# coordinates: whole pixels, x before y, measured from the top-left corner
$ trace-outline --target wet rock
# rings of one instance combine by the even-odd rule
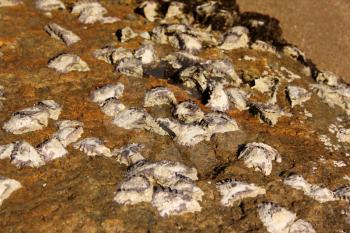
[[[79,36],[78,36],[71,31],[68,30],[54,23],[50,23],[44,27],[44,30],[52,37],[56,39],[61,40],[68,46],[69,46],[80,41],[80,40]]]
[[[253,198],[258,196],[259,195],[264,195],[266,192],[266,190],[257,186],[254,184],[250,184],[243,182],[237,181],[233,179],[228,179],[221,181],[217,182],[216,186],[222,197],[220,202],[224,206],[228,207],[232,207],[235,202],[241,200],[245,198]]]
[[[77,55],[71,54],[62,54],[51,59],[48,64],[48,67],[56,70],[57,72],[62,73],[66,73],[74,71],[83,72],[91,71],[90,70],[90,69],[85,61],[84,61],[79,57]]]
[[[258,171],[262,172],[265,176],[269,176],[271,174],[272,168],[272,161],[277,161],[275,162],[282,163],[282,159],[280,155],[277,150],[266,144],[262,143],[257,143],[253,142],[246,145],[243,150],[239,153],[238,159],[243,159],[245,164],[248,168],[253,168],[257,171]]]

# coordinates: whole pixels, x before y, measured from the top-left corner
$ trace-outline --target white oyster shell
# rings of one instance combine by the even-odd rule
[[[0,0],[0,8],[3,7],[8,7],[15,6],[23,3],[22,2],[21,0]]]
[[[202,43],[195,37],[189,34],[185,33],[177,33],[177,34],[170,36],[169,37],[169,43],[175,48],[181,50],[189,51],[190,52],[194,52],[198,51],[202,49]]]
[[[278,121],[278,120],[280,117],[285,116],[289,117],[292,115],[290,114],[285,112],[279,108],[279,106],[272,104],[255,103],[250,106],[250,111],[253,115],[257,115],[260,119],[261,121],[266,123],[270,125],[270,126],[274,126]]]
[[[132,53],[128,50],[124,48],[120,47],[121,48],[116,48],[112,46],[106,46],[100,49],[96,50],[95,50],[93,54],[95,58],[101,60],[110,64],[116,64],[121,60],[124,58],[132,58],[134,57]]]
[[[144,65],[148,65],[153,63],[157,61],[157,58],[155,50],[153,46],[154,45],[147,43],[149,44],[144,44],[139,48],[135,51],[134,56],[139,59],[140,59],[142,64]]]
[[[0,206],[2,205],[3,201],[9,197],[10,197],[11,194],[22,187],[22,185],[17,181],[13,179],[8,178],[1,176],[0,177]]]
[[[169,104],[177,104],[177,101],[174,94],[168,88],[164,87],[156,87],[158,88],[154,88],[147,92],[146,93],[144,100],[144,107],[150,107],[158,105]]]
[[[311,97],[311,93],[310,93],[305,89],[300,87],[294,86],[288,86],[286,92],[287,90],[288,97],[291,103],[292,108],[293,107],[297,105],[301,105],[305,102],[309,100]]]
[[[120,42],[126,42],[138,36],[138,34],[133,31],[130,27],[124,27],[126,28],[119,29],[116,33],[117,36]]]
[[[265,203],[258,206],[258,215],[260,219],[263,223],[269,233],[289,233],[289,229],[291,225],[295,222],[296,218],[296,214],[291,212],[284,208],[279,206],[279,205],[272,203]]]
[[[65,9],[65,6],[63,2],[59,0],[37,0],[35,4],[38,9],[45,11],[49,11],[61,9]]]
[[[166,217],[172,215],[180,215],[186,213],[191,213],[199,211],[202,209],[198,201],[189,195],[169,189],[158,188],[154,193],[152,204],[155,208],[156,207],[162,217]]]
[[[138,10],[140,10],[148,21],[153,22],[158,18],[158,12],[159,4],[155,1],[144,1],[139,5]]]
[[[78,42],[79,40],[80,42],[80,37],[73,33],[73,32],[66,29],[54,23],[50,23],[44,27],[44,30],[52,37],[56,39],[61,40],[68,46]]]
[[[284,208],[274,203],[265,203],[258,206],[258,214],[260,219],[263,223],[269,233],[316,233],[311,224],[301,219],[296,220],[297,218],[296,214],[291,212]]]
[[[2,145],[0,147],[0,159],[10,159],[11,154],[14,148],[15,143],[8,143],[10,144]]]
[[[112,151],[112,156],[115,156],[118,162],[125,165],[130,166],[138,162],[145,159],[140,152],[144,147],[144,145],[140,144],[133,143],[122,147],[123,148],[117,149],[117,148]]]
[[[141,61],[133,57],[131,58],[128,57],[121,59],[120,62],[119,62],[116,67],[116,71],[122,74],[133,77],[139,78],[143,77],[143,69]]]
[[[251,198],[256,197],[259,195],[264,195],[267,191],[263,188],[259,187],[254,184],[250,184],[243,182],[237,181],[233,179],[230,179],[218,182],[216,186],[222,197],[220,202],[224,206],[231,207],[237,201],[241,200],[245,198]]]
[[[209,99],[207,104],[205,105],[214,111],[219,111],[224,112],[229,109],[229,100],[227,95],[225,91],[224,92],[224,87],[222,83],[221,83],[215,82],[217,83],[210,84],[209,87]]]
[[[73,14],[78,14],[79,16],[79,20],[81,23],[88,24],[92,24],[97,22],[106,23],[113,23],[120,20],[119,18],[115,17],[107,17],[103,16],[107,13],[107,10],[98,2],[90,1],[86,0],[82,0],[74,4],[74,5],[71,12]]]
[[[56,70],[57,72],[62,73],[66,73],[74,71],[82,72],[86,72],[91,70],[90,69],[85,61],[84,61],[79,57],[77,55],[71,54],[62,54],[50,60],[48,64],[48,67]]]
[[[350,185],[347,185],[343,186],[339,188],[337,188],[334,192],[335,197],[341,199],[345,199],[350,200]]]
[[[202,122],[201,121],[201,125],[207,132],[209,138],[212,134],[229,132],[238,131],[239,129],[238,125],[235,120],[230,117],[224,113],[217,112],[214,112],[206,114]]]
[[[192,101],[184,101],[176,106],[176,108],[174,112],[174,116],[181,121],[185,123],[191,123],[200,122],[204,117],[204,113],[196,103]]]
[[[32,145],[25,141],[19,141],[15,143],[14,148],[11,154],[11,163],[15,164],[18,167],[22,167],[26,166],[33,167],[39,167],[45,164],[45,162],[42,157]]]
[[[221,43],[218,47],[220,49],[227,50],[231,50],[240,48],[244,48],[248,47],[249,43],[249,38],[248,34],[249,32],[247,28],[241,26],[237,26],[228,30],[223,36]]]
[[[113,120],[113,124],[117,125],[119,127],[126,129],[142,129],[146,130],[162,135],[168,135],[159,125],[153,118],[153,117],[144,110],[142,109],[130,108],[122,111],[116,114]]]
[[[236,108],[241,111],[248,109],[249,107],[248,108],[247,98],[249,98],[249,94],[238,88],[229,88],[225,90],[229,99],[229,100],[234,106]]]
[[[96,103],[101,103],[110,98],[117,98],[117,99],[121,97],[124,91],[124,85],[120,83],[116,83],[118,84],[108,84],[99,88],[98,88],[91,93],[91,100]]]
[[[3,128],[5,131],[10,132],[14,134],[21,134],[38,130],[40,130],[48,125],[48,120],[49,118],[57,120],[61,112],[62,107],[53,100],[45,100],[40,102],[39,102],[32,107],[24,109],[14,113],[8,121],[4,123]]]
[[[238,159],[243,159],[245,164],[248,168],[253,168],[257,171],[260,171],[266,176],[270,175],[272,170],[272,161],[277,160],[275,161],[279,163],[283,160],[277,150],[266,144],[253,142],[254,143],[248,143],[240,154],[239,153]]]
[[[147,178],[143,176],[134,176],[129,178],[121,184],[116,193],[114,200],[115,201],[120,204],[128,204],[133,205],[142,202],[150,202],[152,201],[153,193],[153,186]]]
[[[208,139],[207,131],[200,126],[196,125],[183,124],[179,122],[174,121],[167,118],[158,118],[160,119],[156,119],[163,129],[164,129],[168,132],[170,136],[174,137],[174,139],[178,144],[186,146],[192,146],[204,140],[208,140],[210,137]]]
[[[59,140],[55,138],[52,138],[40,144],[37,149],[39,154],[40,154],[45,162],[47,162],[65,156],[68,152]]]
[[[330,190],[327,188],[321,187],[317,185],[311,184],[305,180],[302,176],[296,175],[292,175],[284,179],[284,184],[291,186],[293,188],[303,191],[305,195],[306,195],[312,198],[321,203],[332,201],[336,200],[335,194]]]
[[[80,141],[76,142],[73,146],[74,148],[79,150],[81,151],[89,156],[102,156],[111,157],[112,155],[110,149],[106,147],[100,139],[93,137],[89,137],[91,138],[86,138]]]
[[[277,54],[276,48],[272,45],[266,42],[260,40],[256,40],[251,46],[252,49],[259,51],[269,52],[270,53]]]
[[[103,113],[104,113],[108,116],[113,117],[120,112],[126,109],[125,105],[122,103],[121,102],[121,101],[114,97],[107,99],[104,102],[100,103],[100,107]]]
[[[58,126],[58,131],[54,133],[53,138],[55,138],[61,142],[64,147],[65,147],[75,142],[80,138],[83,133],[83,123],[82,123],[78,121],[67,120],[63,120],[56,123],[57,128]]]

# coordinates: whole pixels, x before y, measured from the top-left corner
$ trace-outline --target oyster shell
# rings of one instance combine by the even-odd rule
[[[237,131],[239,130],[238,123],[237,125],[236,121],[224,113],[217,112],[213,112],[211,113],[207,113],[203,119],[201,123],[201,126],[205,129],[207,133],[209,138],[214,134],[219,133],[223,133]]]
[[[117,30],[116,35],[119,41],[123,43],[124,42],[126,42],[138,36],[138,34],[133,31],[130,27],[127,27]]]
[[[64,10],[65,8],[65,6],[63,2],[59,0],[36,0],[36,4],[35,2],[36,8],[37,8],[44,11],[49,11],[61,9]]]
[[[277,54],[276,48],[272,45],[266,42],[260,40],[256,40],[251,46],[252,49],[259,51],[269,52],[270,53]]]
[[[176,105],[177,103],[177,101],[174,94],[168,88],[164,87],[156,87],[147,92],[146,93],[144,100],[144,107],[150,107],[158,105],[168,104],[172,104]]]
[[[191,35],[187,33],[175,33],[177,34],[168,37],[169,42],[171,46],[177,49],[192,52],[196,52],[202,49],[202,44],[200,40],[194,36]]]
[[[113,124],[117,125],[119,127],[126,129],[142,129],[146,130],[162,135],[167,135],[167,131],[166,133],[153,118],[153,117],[144,110],[142,109],[130,108],[122,111],[116,114],[113,120]]]
[[[79,40],[80,42],[80,37],[73,33],[73,32],[66,29],[54,23],[50,23],[44,27],[44,30],[52,37],[56,39],[61,40],[68,46],[78,42]]]
[[[33,167],[39,167],[45,164],[45,162],[42,157],[32,145],[25,141],[18,141],[17,143],[16,141],[12,152],[10,157],[11,161],[11,163],[16,165],[18,168],[26,166]]]
[[[248,143],[240,153],[238,157],[238,159],[243,159],[245,164],[248,168],[253,168],[257,171],[260,171],[266,176],[270,175],[272,170],[272,161],[274,160],[279,163],[281,163],[282,159],[280,155],[277,150],[266,144],[253,142],[254,143]]]
[[[250,107],[248,107],[247,98],[249,98],[249,94],[244,91],[239,89],[240,88],[229,88],[225,90],[229,100],[234,106],[236,108],[241,111],[246,110]]]
[[[22,2],[21,0],[0,0],[0,8],[3,7],[8,7],[15,6],[23,3]]]
[[[40,154],[45,162],[46,162],[65,156],[68,152],[65,148],[63,144],[57,139],[56,138],[52,138],[52,139],[47,140],[40,144],[37,149],[39,154]]]
[[[101,49],[95,50],[93,54],[95,58],[101,60],[110,64],[117,64],[124,58],[132,58],[134,57],[132,53],[128,50],[124,48],[120,47],[121,48],[116,48],[112,46],[106,46]]]
[[[140,60],[143,65],[148,65],[153,63],[157,61],[157,56],[154,48],[152,44],[143,44],[142,46],[135,51],[134,56]]]
[[[129,76],[138,78],[142,78],[143,76],[143,69],[141,61],[133,57],[131,58],[126,57],[126,58],[121,59],[119,63],[116,67],[116,71],[122,74]]]
[[[87,0],[83,0],[74,4],[74,5],[71,12],[73,14],[78,14],[79,16],[79,20],[81,23],[88,24],[92,24],[97,22],[106,23],[113,23],[120,20],[119,18],[115,17],[107,17],[103,16],[107,13],[107,10],[98,2],[91,1]]]
[[[160,6],[159,5],[156,1],[144,1],[138,6],[137,11],[142,14],[143,14],[148,21],[153,22],[159,17],[158,10]]]
[[[305,89],[300,87],[294,86],[288,86],[286,90],[288,97],[292,107],[296,106],[297,105],[301,105],[305,102],[309,100],[311,97],[311,93],[310,93]]]
[[[269,233],[316,233],[311,224],[301,219],[296,220],[297,218],[296,214],[291,212],[284,208],[274,203],[264,203],[258,206],[258,214],[260,219],[263,223]]]
[[[337,188],[334,192],[335,197],[339,199],[345,199],[350,201],[350,185],[347,185],[343,186],[339,188]]]
[[[154,192],[152,203],[153,206],[156,207],[162,217],[167,217],[171,215],[180,215],[186,213],[191,213],[199,211],[202,209],[198,201],[191,196],[187,194],[183,194],[182,192],[178,192],[169,188],[164,188],[158,187]]]
[[[2,145],[0,147],[0,159],[10,159],[11,154],[14,148],[15,143],[8,143],[10,144]]]
[[[296,221],[296,214],[291,212],[284,208],[274,203],[265,203],[258,206],[258,215],[260,219],[263,223],[269,233],[289,233],[289,229],[292,224]]]
[[[324,84],[329,86],[336,87],[340,86],[342,84],[341,81],[340,77],[339,77],[333,73],[328,71],[323,71],[325,72],[319,72],[316,78],[316,81],[320,84]]]
[[[235,202],[241,200],[245,198],[251,198],[255,197],[259,195],[264,195],[267,191],[263,188],[259,187],[254,184],[250,184],[243,182],[238,181],[234,179],[226,179],[228,180],[219,181],[216,185],[216,186],[222,197],[220,202],[223,206],[232,207]]]
[[[112,152],[112,156],[115,156],[118,162],[125,165],[130,166],[136,163],[145,159],[140,152],[144,147],[144,145],[140,144],[133,143],[122,147],[123,148],[118,149],[114,149]]]
[[[22,185],[17,181],[13,179],[8,178],[1,176],[0,177],[0,206],[1,206],[4,200],[10,197],[11,194],[22,187]]]
[[[224,92],[224,87],[222,83],[214,82],[216,83],[210,83],[209,86],[209,99],[207,105],[206,103],[206,107],[208,107],[214,111],[219,111],[224,112],[229,109],[229,100],[227,95],[225,91]]]
[[[204,113],[196,103],[192,101],[184,101],[177,105],[173,114],[176,118],[185,123],[191,124],[192,123],[200,122],[204,117]]]
[[[188,146],[192,146],[204,140],[209,140],[210,138],[207,133],[207,131],[200,126],[197,125],[183,124],[179,122],[174,121],[167,118],[159,118],[157,120],[160,126],[172,136],[177,143],[181,145]]]
[[[279,84],[279,79],[275,77],[271,76],[268,75],[254,80],[254,86],[251,88],[263,93],[272,93],[275,87],[275,86]]]
[[[242,81],[238,76],[231,61],[227,59],[223,59],[225,60],[209,60],[200,64],[204,67],[205,71],[207,77],[218,77],[224,79],[229,82],[233,85],[237,87],[242,83]]]
[[[319,202],[322,203],[336,200],[335,196],[333,192],[327,188],[320,187],[320,186],[308,183],[302,176],[296,175],[292,175],[284,179],[284,184],[288,185],[295,189],[303,191],[305,195],[309,196]]]
[[[63,120],[56,123],[57,128],[58,126],[58,131],[54,133],[53,137],[51,138],[55,138],[60,141],[63,146],[65,147],[75,142],[80,138],[83,133],[83,123],[82,123],[78,121],[67,120]]]
[[[108,99],[101,103],[100,102],[100,107],[103,113],[104,113],[108,116],[113,117],[120,112],[126,109],[125,105],[118,100],[117,98],[113,97],[112,98],[108,98]]]
[[[204,92],[207,88],[208,84],[204,69],[200,66],[196,65],[195,66],[191,66],[186,68],[180,72],[179,77],[180,79],[186,87],[191,88],[195,88],[197,87],[200,92]]]
[[[61,106],[52,100],[45,100],[40,102],[39,102],[32,107],[24,109],[14,113],[8,121],[4,123],[3,128],[5,131],[10,132],[14,134],[21,134],[38,130],[40,130],[48,125],[48,120],[49,118],[57,120],[61,112]]]
[[[91,93],[91,100],[96,103],[102,103],[108,99],[111,98],[115,98],[117,99],[121,97],[124,91],[124,85],[120,83],[116,83],[118,84],[108,84],[98,88]]]
[[[223,35],[223,39],[218,47],[220,49],[227,50],[231,50],[241,48],[245,48],[249,46],[249,42],[250,40],[248,35],[249,31],[247,28],[241,26],[237,26],[230,29]]]
[[[112,155],[110,149],[106,147],[100,139],[93,137],[89,137],[91,138],[86,138],[80,141],[76,142],[73,146],[74,148],[79,150],[83,152],[89,156],[102,156],[111,157]]]
[[[152,201],[153,193],[153,186],[147,178],[143,176],[139,175],[140,176],[134,176],[129,178],[121,184],[116,193],[115,198],[114,196],[114,201],[120,204],[128,204],[133,205],[142,202],[150,202]]]
[[[62,73],[66,73],[74,71],[82,72],[86,72],[91,70],[90,69],[85,61],[84,61],[79,57],[77,55],[71,54],[62,54],[55,57],[49,61],[48,66],[48,67],[56,70],[57,72]]]
[[[278,121],[279,118],[283,116],[287,116],[288,117],[293,116],[289,113],[287,113],[280,109],[279,106],[273,104],[253,103],[255,104],[251,104],[249,110],[253,115],[257,115],[260,119],[261,121],[266,123],[270,125],[270,126],[274,126]]]

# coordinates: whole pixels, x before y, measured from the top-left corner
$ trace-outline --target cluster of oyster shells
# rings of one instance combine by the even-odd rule
[[[91,55],[97,59],[112,65],[116,73],[127,76],[132,82],[133,78],[146,79],[153,68],[163,68],[167,71],[161,77],[178,83],[192,95],[190,99],[179,101],[171,90],[165,86],[154,87],[146,92],[143,101],[143,107],[126,106],[122,102],[125,86],[120,82],[107,84],[94,89],[90,95],[90,100],[98,105],[103,113],[113,119],[112,124],[127,130],[144,130],[163,136],[171,137],[175,142],[183,146],[192,147],[203,141],[209,141],[213,135],[239,131],[238,125],[228,112],[233,108],[239,111],[247,111],[272,127],[276,126],[281,117],[294,117],[291,113],[279,106],[281,96],[289,102],[292,110],[303,109],[303,105],[312,98],[312,90],[323,101],[332,107],[338,106],[350,114],[349,96],[350,88],[332,73],[317,71],[316,82],[308,87],[297,86],[291,82],[302,78],[283,66],[278,69],[266,65],[266,70],[256,77],[246,73],[236,72],[236,67],[226,55],[213,59],[203,59],[199,54],[206,49],[216,47],[224,54],[229,51],[245,48],[261,52],[267,52],[275,56],[287,56],[303,64],[305,73],[311,75],[315,71],[301,50],[291,45],[283,45],[281,49],[267,39],[255,38],[253,31],[268,22],[256,20],[246,21],[242,15],[240,25],[234,24],[238,9],[226,9],[221,1],[211,1],[197,4],[192,12],[185,9],[192,3],[172,1],[166,4],[166,10],[159,1],[142,1],[136,10],[151,22],[159,22],[149,32],[134,32],[132,25],[116,30],[115,37],[122,43],[126,43],[138,37],[145,39],[139,48],[133,50],[109,45],[94,51]],[[124,205],[136,205],[142,202],[149,203],[156,208],[162,217],[202,211],[201,202],[205,194],[197,184],[198,177],[196,168],[186,166],[181,163],[167,160],[151,161],[145,158],[141,152],[144,146],[136,143],[113,149],[108,148],[100,138],[90,137],[79,140],[83,133],[83,122],[71,120],[64,120],[56,122],[58,130],[49,138],[35,147],[23,140],[0,146],[0,159],[8,159],[18,167],[40,167],[51,161],[67,155],[69,145],[91,157],[104,156],[115,160],[128,167],[124,181],[118,186],[114,199],[116,203]],[[16,112],[3,125],[4,130],[13,134],[23,134],[43,129],[48,126],[49,120],[57,121],[63,108],[53,100],[43,100],[32,106]],[[282,233],[315,232],[310,223],[296,217],[296,214],[274,203],[269,202],[258,205],[258,215],[269,233]],[[238,160],[242,160],[245,166],[261,173],[265,176],[271,176],[274,161],[281,164],[283,158],[276,149],[262,142],[252,142],[247,144],[239,151]],[[245,198],[256,198],[265,194],[269,190],[254,184],[231,178],[217,181],[215,186],[221,198],[221,205],[229,208]],[[340,187],[333,191],[320,185],[311,184],[299,175],[290,175],[284,179],[283,183],[322,203],[350,198],[350,189],[348,185]],[[99,2],[82,0],[74,4],[71,13],[77,15],[80,22],[84,24],[103,23],[114,23],[120,19],[113,17],[106,17],[107,11]],[[70,53],[62,53],[49,60],[47,66],[63,74],[70,72],[90,72],[88,64],[77,55]],[[43,28],[50,36],[63,42],[68,46],[77,43],[82,39],[75,33],[55,23],[49,23]],[[0,176],[0,204],[21,186],[20,182]],[[36,8],[46,12],[67,8],[61,0],[36,0]],[[171,118],[152,116],[149,109],[168,105],[172,107]],[[350,143],[350,129],[332,127],[339,141]],[[163,56],[157,53],[158,44],[171,46],[171,52]],[[0,7],[21,4],[16,0],[0,0]],[[244,56],[245,63],[254,62],[256,58]],[[251,100],[252,96],[263,96],[264,101]],[[212,29],[224,29],[219,37]],[[3,92],[1,87],[1,100],[3,100]],[[194,93],[199,93],[197,100]],[[202,28],[204,24],[210,28]]]
[[[133,205],[142,202],[149,202],[158,210],[161,216],[180,215],[180,214],[196,212],[201,210],[200,202],[204,193],[196,184],[195,181],[198,180],[196,168],[190,168],[177,162],[168,161],[152,162],[144,158],[139,151],[144,147],[139,144],[131,144],[112,151],[112,155],[116,157],[119,162],[128,166],[128,170],[126,174],[126,180],[118,187],[116,195],[113,200],[120,204]]]

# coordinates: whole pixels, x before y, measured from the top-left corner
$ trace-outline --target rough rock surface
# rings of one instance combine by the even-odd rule
[[[35,8],[35,0],[24,0],[20,5],[0,7],[0,85],[4,87],[0,97],[3,107],[0,113],[1,124],[7,121],[12,113],[45,99],[54,99],[63,107],[58,119],[49,120],[46,128],[19,135],[0,130],[0,176],[18,181],[23,186],[3,201],[0,210],[0,229],[4,232],[252,232],[266,232],[267,228],[259,218],[258,209],[262,203],[276,203],[309,224],[300,224],[321,233],[338,232],[350,232],[348,201],[345,194],[333,201],[320,203],[300,190],[284,184],[283,180],[297,173],[310,183],[334,192],[349,184],[349,143],[338,136],[350,127],[347,100],[350,87],[342,82],[317,81],[318,69],[302,52],[284,40],[277,20],[260,14],[252,13],[240,13],[234,1],[180,1],[187,6],[172,4],[171,12],[167,12],[168,1],[154,1],[146,7],[139,1],[101,1],[101,5],[109,14],[122,20],[105,24],[83,24],[67,10],[42,11]],[[145,201],[131,206],[115,202],[116,188],[121,185],[130,170],[111,153],[106,156],[88,156],[82,151],[74,149],[71,139],[63,143],[68,153],[39,167],[26,166],[19,168],[10,161],[10,142],[28,141],[34,154],[35,146],[52,137],[57,138],[57,122],[65,120],[82,122],[65,132],[75,139],[98,138],[107,152],[133,143],[145,145],[142,154],[148,162],[171,161],[198,170],[196,185],[203,193],[199,208],[181,215],[161,215],[156,207]],[[203,113],[203,118],[193,121],[182,122],[184,130],[196,128],[221,132],[201,135],[205,138],[192,145],[181,145],[172,131],[163,128],[157,119],[168,119],[174,122],[182,120],[174,113],[177,105],[192,100]],[[244,160],[237,158],[246,145],[253,142],[269,145],[284,159],[279,163],[274,162],[268,176],[247,167]],[[220,204],[222,196],[216,186],[217,182],[232,178],[263,188],[266,194],[237,200],[229,208]],[[74,54],[89,65],[85,72],[58,72],[47,67],[49,61],[59,54]],[[141,36],[120,43],[115,32],[128,26],[138,35],[148,32],[153,43],[155,59],[152,63],[144,63],[137,52],[146,40]],[[249,32],[249,45],[224,51],[217,48],[223,35],[236,25],[244,26]],[[67,27],[79,36],[81,40],[68,47],[60,41],[50,39],[43,27],[51,22]],[[144,109],[144,101],[147,91],[163,86],[173,93],[176,100],[169,105],[153,105]],[[271,104],[284,112],[274,124],[269,124],[254,116],[249,109],[258,103]],[[129,109],[138,109],[145,113],[138,123],[146,127],[120,127],[112,122],[116,115]],[[180,203],[187,203],[187,188],[194,187],[189,180],[179,174],[174,175],[184,183],[168,185],[175,188],[166,192],[169,197],[156,196],[162,205],[171,196],[181,196]],[[91,92],[106,85],[118,84],[124,85],[123,95],[113,95],[96,103],[91,100]],[[292,108],[284,90],[289,86],[297,86],[311,93],[310,99]],[[270,86],[264,93],[253,88],[256,79],[269,76],[278,79],[278,84]],[[94,52],[107,46],[116,49],[102,56],[105,63],[94,56]],[[106,103],[122,103],[125,109],[105,111]],[[240,130],[228,130],[224,119],[232,119]],[[316,86],[328,91],[326,95],[317,95],[311,87]],[[71,9],[77,1],[62,1],[66,9]],[[215,82],[221,89],[216,92],[206,88]],[[90,152],[97,148],[87,143],[83,148]],[[185,70],[191,72],[188,79],[180,79]],[[70,69],[80,71],[79,64],[72,63]],[[118,54],[118,48],[124,48],[131,53]],[[225,98],[224,108],[210,108],[210,106],[220,106]],[[208,116],[226,116],[208,121]],[[175,45],[168,38],[180,38]],[[187,49],[200,44],[194,51]],[[330,105],[332,98],[339,104]],[[232,87],[244,92],[232,92]],[[237,187],[234,194],[242,195]],[[157,185],[165,185],[155,178]],[[180,13],[174,17],[176,8]]]

